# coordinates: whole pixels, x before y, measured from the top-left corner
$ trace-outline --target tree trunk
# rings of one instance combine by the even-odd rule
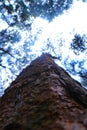
[[[47,54],[43,54],[39,57],[33,61],[32,61],[30,65],[24,69],[14,82],[10,85],[10,87],[6,89],[4,95],[1,97],[0,102],[0,130],[87,130],[87,91],[82,87],[80,83],[79,83],[73,79],[71,77],[64,69],[60,67],[54,62],[53,57],[49,54],[45,53]]]

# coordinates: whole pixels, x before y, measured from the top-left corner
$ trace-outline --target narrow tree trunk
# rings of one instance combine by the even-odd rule
[[[5,92],[3,96],[1,97],[0,102],[0,130],[87,130],[87,91],[83,88],[82,88],[81,84],[76,81],[70,77],[70,75],[63,69],[56,64],[55,63],[52,56],[49,54],[42,54],[42,55],[33,61],[31,63],[28,67],[24,69],[20,75],[17,78],[10,86]]]

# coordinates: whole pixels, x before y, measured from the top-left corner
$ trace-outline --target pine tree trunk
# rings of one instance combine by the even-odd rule
[[[9,88],[7,88],[3,96],[1,97],[0,102],[0,130],[87,130],[87,92],[81,85],[81,84],[76,81],[70,77],[70,76],[65,70],[60,67],[54,62],[53,57],[49,54],[42,54],[42,55],[33,61],[31,63],[28,67],[24,69],[14,82],[11,84]]]

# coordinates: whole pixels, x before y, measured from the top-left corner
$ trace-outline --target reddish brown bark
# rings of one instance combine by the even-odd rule
[[[70,77],[68,73],[63,69],[57,65],[55,63],[53,60],[51,55],[47,54],[43,54],[42,56],[31,62],[31,64],[25,69],[22,72],[17,78],[10,86],[5,92],[5,94],[1,97],[0,102],[0,130],[87,130],[87,91],[83,88],[81,87],[80,83],[79,83]]]

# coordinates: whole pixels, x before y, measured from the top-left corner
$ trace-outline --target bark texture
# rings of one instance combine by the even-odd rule
[[[87,91],[83,88],[82,88],[81,84],[76,81],[73,79],[71,77],[66,71],[55,63],[52,56],[49,54],[42,54],[42,55],[33,61],[32,61],[30,65],[24,69],[14,82],[11,84],[9,88],[7,88],[3,96],[1,97],[0,102],[0,130],[87,130]]]

